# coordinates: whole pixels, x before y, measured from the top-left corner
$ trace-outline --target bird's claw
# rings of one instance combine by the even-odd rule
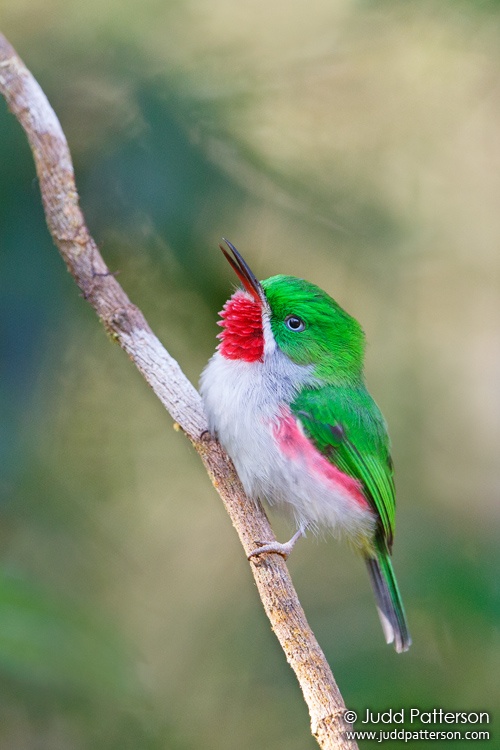
[[[259,555],[267,553],[275,553],[281,555],[286,561],[291,551],[293,546],[288,543],[283,544],[278,542],[268,542],[270,543],[255,541],[258,546],[248,554],[248,560]]]
[[[264,542],[254,541],[257,546],[248,556],[248,560],[259,555],[267,553],[273,553],[281,555],[286,560],[289,556],[298,539],[304,535],[304,529],[300,528],[288,542],[284,543],[280,543],[276,541],[272,542]]]

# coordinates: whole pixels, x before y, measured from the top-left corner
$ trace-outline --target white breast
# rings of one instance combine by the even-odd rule
[[[251,497],[266,500],[270,503],[285,504],[292,510],[298,526],[317,529],[324,528],[334,532],[344,531],[355,542],[372,533],[373,517],[371,513],[354,502],[341,485],[335,486],[307,472],[301,462],[287,458],[278,447],[273,428],[279,419],[281,407],[292,402],[299,389],[317,384],[310,367],[293,364],[277,347],[265,355],[265,362],[248,362],[226,359],[217,351],[201,375],[200,388],[210,427],[232,459],[247,494]]]

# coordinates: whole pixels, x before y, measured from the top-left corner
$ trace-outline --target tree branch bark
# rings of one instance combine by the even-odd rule
[[[203,461],[207,472],[222,500],[247,554],[255,547],[255,539],[273,540],[274,536],[263,509],[247,498],[232,464],[216,440],[209,435],[200,396],[152,331],[141,312],[129,299],[107,267],[85,223],[79,204],[70,152],[60,124],[41,88],[7,40],[0,33],[0,89],[10,109],[24,129],[34,156],[46,219],[51,235],[71,274],[108,332],[124,349],[174,420],[186,434]],[[356,750],[356,742],[346,739],[345,732],[353,728],[344,719],[345,705],[330,668],[309,626],[293,586],[285,561],[276,555],[252,559],[250,565],[264,607],[273,629],[298,680],[310,713],[312,735],[324,750]]]

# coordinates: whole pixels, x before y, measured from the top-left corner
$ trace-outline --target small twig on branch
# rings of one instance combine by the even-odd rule
[[[108,331],[127,353],[174,420],[186,434],[199,454],[213,483],[223,502],[247,554],[254,548],[256,539],[275,539],[263,509],[247,498],[231,462],[216,440],[209,435],[199,394],[185,376],[177,363],[167,352],[152,331],[140,310],[133,305],[106,265],[85,223],[79,204],[70,152],[60,124],[41,88],[6,39],[0,33],[0,90],[27,135],[35,160],[47,223],[53,239],[74,279]],[[272,627],[299,682],[310,713],[312,733],[322,748],[329,750],[356,750],[356,742],[346,739],[345,732],[352,728],[344,719],[345,705],[328,664],[308,624],[283,559],[273,554],[264,559],[253,560],[250,564],[262,602]]]

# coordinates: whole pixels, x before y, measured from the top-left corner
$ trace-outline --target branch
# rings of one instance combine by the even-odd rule
[[[41,88],[6,39],[0,33],[0,90],[27,135],[35,161],[48,228],[72,276],[108,332],[124,349],[179,427],[185,432],[202,460],[215,488],[221,497],[247,555],[254,547],[256,539],[275,539],[263,509],[245,496],[242,486],[231,462],[217,441],[209,435],[200,396],[152,331],[141,312],[129,299],[107,267],[85,223],[79,204],[70,152],[60,124]],[[345,705],[328,664],[308,624],[283,559],[276,555],[251,560],[250,564],[262,602],[273,629],[298,680],[310,713],[312,733],[324,750],[356,750],[356,743],[345,738],[345,731],[353,728],[344,719]]]

